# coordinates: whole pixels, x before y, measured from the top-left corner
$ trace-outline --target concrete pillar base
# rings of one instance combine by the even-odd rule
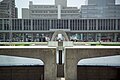
[[[114,41],[117,42],[117,33],[114,33]]]

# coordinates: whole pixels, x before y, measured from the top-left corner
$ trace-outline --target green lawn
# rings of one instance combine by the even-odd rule
[[[30,46],[34,44],[41,45],[47,45],[47,42],[0,42],[0,46]]]

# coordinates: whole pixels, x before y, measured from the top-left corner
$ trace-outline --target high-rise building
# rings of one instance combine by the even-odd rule
[[[5,4],[2,0],[2,2],[0,2],[0,18],[8,18],[9,16],[8,10],[8,6],[6,2]]]
[[[116,5],[115,2],[115,0],[86,0],[86,5],[82,5],[81,8],[81,12],[80,10],[81,14],[81,17],[84,18],[120,18],[120,5]]]
[[[67,7],[67,0],[55,0],[55,5],[34,5],[32,1],[29,2],[29,9],[27,8],[23,8],[22,11],[22,18],[27,18],[34,19],[32,18],[47,19],[69,19],[80,18],[80,16],[79,9],[76,7]]]
[[[15,0],[4,0],[0,2],[0,18],[15,18]]]

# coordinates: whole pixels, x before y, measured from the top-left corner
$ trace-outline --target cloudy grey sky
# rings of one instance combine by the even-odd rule
[[[16,7],[18,7],[18,15],[20,19],[21,17],[21,8],[28,8],[29,1],[33,1],[34,4],[43,4],[41,5],[46,4],[50,4],[51,5],[52,3],[53,5],[55,0],[16,0]],[[74,6],[80,8],[80,6],[85,4],[85,0],[67,0],[68,4],[67,2],[68,6]],[[120,0],[116,0],[116,3],[119,4],[120,4]]]

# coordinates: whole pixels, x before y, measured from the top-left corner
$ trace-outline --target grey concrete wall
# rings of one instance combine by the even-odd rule
[[[57,71],[56,62],[56,49],[54,48],[35,48],[37,49],[29,48],[20,48],[19,49],[17,48],[12,49],[14,48],[8,48],[10,49],[6,48],[8,49],[1,48],[3,49],[0,49],[0,55],[5,55],[14,56],[25,57],[32,58],[41,59],[44,63],[45,64],[44,67],[44,79],[47,80],[56,80]]]
[[[112,48],[108,49],[110,48],[106,49],[100,48],[96,49],[98,48],[95,49],[83,48],[84,49],[80,48],[66,48],[65,59],[66,59],[65,62],[65,76],[66,80],[77,80],[77,63],[82,59],[89,58],[98,57],[109,56],[116,55],[120,55],[120,49],[110,49]]]
[[[44,74],[44,66],[0,66],[0,80],[44,80],[43,76]]]
[[[119,79],[117,75],[119,75],[117,72],[119,71],[118,68],[114,67],[104,66],[77,66],[77,80],[119,80],[120,78]]]

